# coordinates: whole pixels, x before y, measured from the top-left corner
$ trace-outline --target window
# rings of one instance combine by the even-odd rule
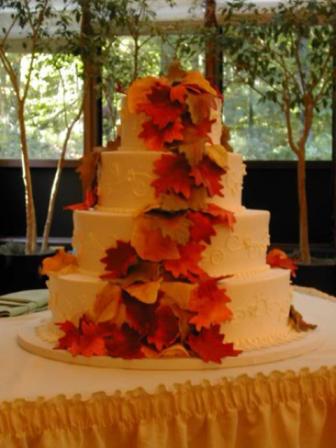
[[[78,110],[82,95],[81,63],[79,58],[63,54],[39,54],[36,59],[32,76],[30,89],[26,104],[26,130],[28,138],[29,151],[31,159],[57,159],[62,149],[66,131]],[[16,159],[20,158],[18,121],[17,120],[17,106],[14,94],[8,75],[0,64],[0,158]],[[68,146],[66,158],[75,159],[81,156],[83,148],[83,123],[80,119],[75,125],[72,131]],[[30,55],[23,53],[10,53],[11,61],[20,80],[24,80],[30,60]]]

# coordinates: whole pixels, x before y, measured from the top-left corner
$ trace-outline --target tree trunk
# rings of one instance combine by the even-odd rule
[[[301,147],[298,154],[297,173],[298,190],[299,210],[299,226],[300,248],[300,260],[306,263],[310,263],[311,259],[309,244],[308,219],[307,195],[306,188],[306,172],[305,149]]]
[[[25,195],[26,228],[26,243],[25,250],[26,254],[31,254],[35,253],[36,249],[37,230],[36,229],[36,217],[31,175],[26,132],[24,116],[24,101],[18,101],[18,116],[20,135],[21,153],[22,173],[22,177],[24,185]]]

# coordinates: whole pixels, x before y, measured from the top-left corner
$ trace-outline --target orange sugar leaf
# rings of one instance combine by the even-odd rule
[[[233,230],[234,224],[236,223],[236,219],[234,213],[228,210],[226,210],[222,208],[215,204],[209,203],[205,209],[204,208],[203,212],[211,216],[213,224],[218,224],[223,225],[227,227],[231,230]]]
[[[183,136],[182,132],[183,130],[183,125],[180,119],[176,119],[173,123],[168,123],[165,127],[161,129],[155,124],[151,121],[144,122],[142,126],[142,130],[139,134],[139,138],[142,138],[149,149],[159,151],[165,149],[165,145],[173,142],[182,140]]]
[[[76,269],[77,265],[77,259],[74,255],[69,252],[64,251],[64,249],[62,249],[57,251],[57,252],[54,256],[45,258],[42,262],[41,275],[49,275],[53,273],[57,273],[62,272],[65,270],[70,271],[68,270]]]
[[[207,157],[204,157],[200,163],[192,168],[191,175],[194,179],[197,186],[204,186],[207,190],[210,197],[217,195],[219,196],[223,196],[222,189],[221,178],[225,171],[211,160]]]
[[[130,243],[118,240],[116,242],[116,247],[113,247],[106,250],[106,256],[101,259],[101,262],[105,264],[105,269],[106,273],[101,276],[101,278],[106,279],[110,279],[122,277],[126,276],[130,267],[137,263],[138,258],[136,252]]]
[[[232,318],[232,311],[226,306],[230,299],[226,294],[224,289],[217,286],[218,279],[211,278],[200,282],[198,286],[193,290],[190,297],[189,306],[190,310],[197,313],[194,317],[191,318],[190,323],[194,324],[199,331],[202,327],[208,327],[214,324],[219,324]]]
[[[191,240],[195,242],[203,241],[210,244],[211,240],[211,236],[215,236],[216,232],[214,228],[214,224],[212,221],[211,217],[206,214],[201,212],[189,211],[187,216],[190,221],[192,225],[190,229]]]
[[[289,257],[288,256],[285,252],[279,249],[275,248],[271,250],[270,250],[267,255],[266,261],[272,268],[276,268],[276,267],[284,269],[289,269],[291,273],[291,276],[295,277],[296,273],[297,267],[294,260]]]
[[[174,278],[179,279],[186,279],[191,282],[195,282],[198,278],[206,278],[207,274],[199,266],[199,262],[201,261],[202,253],[205,250],[206,246],[199,243],[191,242],[183,246],[179,246],[179,258],[172,260],[173,259],[164,260],[163,265],[166,270],[173,275]]]

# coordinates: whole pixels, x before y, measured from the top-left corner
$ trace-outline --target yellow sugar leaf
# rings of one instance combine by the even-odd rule
[[[121,287],[126,287],[134,283],[141,282],[147,282],[157,280],[160,276],[160,267],[158,263],[152,262],[140,261],[133,267],[131,267],[127,277],[121,279],[117,279],[114,281],[123,286]]]
[[[205,151],[206,141],[207,143],[208,139],[204,137],[200,137],[196,139],[196,140],[189,143],[185,143],[180,145],[178,149],[180,153],[184,153],[190,165],[193,166],[197,165],[202,159],[204,155]]]
[[[192,189],[190,198],[187,200],[177,195],[169,194],[161,195],[156,206],[163,210],[168,211],[180,211],[189,209],[198,210],[204,208],[204,206],[208,197],[206,189],[202,187]]]
[[[226,149],[221,145],[206,145],[205,150],[206,155],[221,168],[226,169],[228,166],[228,154]]]
[[[42,267],[40,271],[42,275],[49,275],[53,273],[60,273],[65,271],[70,272],[76,269],[78,265],[76,256],[72,254],[61,249],[54,256],[45,258],[42,262]]]
[[[183,80],[183,84],[194,84],[198,86],[208,93],[217,97],[218,95],[216,91],[200,72],[196,71],[191,71],[186,74],[186,75]]]
[[[190,357],[190,354],[186,348],[181,344],[175,344],[163,350],[159,355],[160,358],[186,358]]]
[[[120,286],[113,284],[108,283],[101,291],[97,294],[93,309],[92,317],[94,321],[98,322],[111,321],[117,316],[121,302],[121,290]]]
[[[153,219],[147,215],[139,216],[134,220],[134,225],[131,240],[131,244],[141,258],[148,261],[160,261],[166,259],[178,259],[180,255],[178,250],[177,243],[167,236],[162,235],[161,231]]]
[[[124,288],[127,292],[129,294],[133,297],[142,302],[147,304],[151,304],[156,302],[158,297],[158,293],[160,288],[161,281],[152,281],[154,282],[139,283],[135,283],[125,288]]]
[[[180,308],[184,309],[188,309],[189,302],[192,291],[195,286],[188,283],[180,282],[162,282],[160,290],[164,292],[166,296],[170,298],[172,302],[177,304]]]
[[[200,94],[196,95],[192,94],[189,94],[186,101],[188,106],[192,121],[196,125],[205,120],[208,120],[210,117],[211,108],[216,109],[216,104],[215,97],[208,93]]]
[[[157,226],[161,231],[162,235],[165,237],[167,236],[178,243],[184,245],[189,241],[190,234],[189,229],[190,225],[190,221],[183,215],[179,215],[170,217],[165,217],[158,215],[152,216],[155,221]]]
[[[153,86],[159,81],[160,83],[167,84],[167,81],[161,78],[159,79],[151,76],[140,78],[135,80],[130,86],[127,93],[128,103],[128,108],[131,113],[137,113],[139,104],[141,104],[147,101],[147,96],[150,92]]]

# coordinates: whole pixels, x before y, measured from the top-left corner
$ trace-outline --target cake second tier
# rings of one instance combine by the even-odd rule
[[[264,261],[269,240],[268,228],[270,215],[268,211],[258,210],[243,210],[235,214],[236,220],[233,231],[221,225],[215,225],[216,235],[211,238],[211,244],[207,246],[202,255],[201,267],[211,276],[219,276],[258,271],[268,268]],[[106,250],[116,246],[118,240],[126,242],[130,241],[135,222],[132,214],[110,213],[92,210],[90,211],[75,211],[74,216],[74,233],[73,244],[78,260],[80,270],[90,275],[101,275],[104,271],[104,265],[100,260],[104,257]]]
[[[154,189],[150,183],[155,180],[154,167],[154,163],[164,153],[155,151],[103,151],[101,154],[101,165],[98,186],[98,204],[97,209],[104,211],[113,211],[130,212],[141,209],[153,204],[157,201]],[[241,204],[243,177],[245,173],[245,166],[240,155],[232,153],[227,153],[227,169],[221,180],[223,186],[222,191],[223,196],[215,196],[207,201],[214,203],[225,209],[236,211],[243,208]]]

